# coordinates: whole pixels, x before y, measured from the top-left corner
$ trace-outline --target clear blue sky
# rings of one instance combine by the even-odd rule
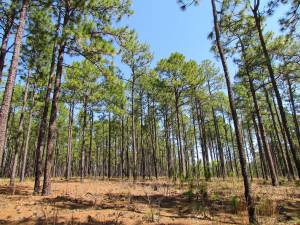
[[[209,0],[202,0],[198,6],[192,6],[183,11],[180,8],[176,0],[133,0],[133,6],[134,14],[123,22],[131,28],[135,29],[138,34],[140,41],[148,43],[154,55],[154,59],[153,66],[159,59],[167,57],[173,52],[179,52],[184,54],[189,59],[193,59],[200,63],[202,60],[207,59],[216,60],[212,52],[210,52],[211,44],[207,37],[213,27],[213,23],[211,13],[211,6]],[[277,32],[279,31],[278,20],[278,16],[268,19],[268,29]],[[229,66],[232,76],[235,72],[235,66],[229,61]],[[124,66],[120,65],[121,68],[125,73],[128,77],[128,71]],[[280,9],[280,17],[286,9]],[[261,2],[265,2],[268,0],[264,0]]]

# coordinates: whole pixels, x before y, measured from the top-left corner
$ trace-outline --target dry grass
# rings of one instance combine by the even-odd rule
[[[122,181],[118,179],[106,180],[86,180],[82,183],[77,179],[66,181],[57,179],[53,181],[52,190],[52,195],[45,197],[32,195],[33,182],[28,180],[22,184],[17,184],[15,195],[11,195],[7,180],[0,180],[0,224],[84,224],[121,225],[157,224],[161,225],[218,224],[247,224],[247,213],[243,196],[243,182],[234,178],[229,178],[224,181],[215,179],[208,183],[203,192],[203,186],[175,183],[162,179],[150,181],[139,181],[134,184],[130,181]],[[300,188],[293,183],[288,183],[275,188],[256,179],[252,187],[256,201],[258,218],[261,224],[296,224],[300,219]]]

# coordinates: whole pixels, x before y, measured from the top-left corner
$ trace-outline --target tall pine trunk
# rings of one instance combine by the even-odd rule
[[[231,112],[234,124],[237,144],[237,148],[238,148],[241,167],[243,177],[244,185],[244,194],[246,199],[248,212],[249,222],[253,224],[257,224],[258,223],[256,218],[254,201],[252,197],[251,183],[250,183],[247,169],[246,164],[245,151],[244,153],[241,135],[239,125],[239,121],[234,100],[233,91],[231,83],[223,47],[221,43],[220,36],[219,24],[215,0],[211,0],[213,14],[214,22],[214,26],[217,46],[218,50],[221,60],[224,72],[225,79],[226,81],[228,94],[230,105]]]
[[[46,94],[44,97],[44,102],[43,111],[41,115],[40,123],[39,127],[37,145],[36,144],[35,155],[35,174],[34,193],[39,193],[41,190],[41,186],[42,166],[42,162],[43,160],[42,155],[44,151],[46,136],[47,125],[49,108],[50,102],[51,101],[50,97],[52,90],[52,84],[54,80],[55,76],[55,68],[58,46],[58,45],[55,40],[55,42],[53,46],[51,62],[48,81],[47,86]],[[56,36],[55,39],[59,38],[58,37],[58,33],[60,26],[61,15],[61,11],[60,11],[57,22],[56,32]]]
[[[7,52],[7,47],[9,40],[10,33],[13,26],[16,14],[16,10],[14,6],[13,7],[14,1],[12,1],[10,8],[11,6],[11,8],[9,13],[7,17],[7,20],[4,26],[2,40],[0,54],[0,85],[2,81],[3,71],[5,64],[5,60]]]
[[[0,163],[2,160],[2,156],[6,137],[6,133],[8,116],[10,108],[13,90],[16,77],[18,64],[20,56],[20,53],[22,45],[22,38],[24,31],[27,9],[29,5],[30,0],[23,0],[22,7],[20,13],[19,19],[19,23],[15,37],[14,42],[14,49],[11,64],[9,69],[8,76],[5,88],[3,95],[2,106],[1,104],[0,115]]]
[[[265,60],[270,79],[271,79],[272,86],[274,90],[278,105],[281,118],[283,127],[293,156],[298,173],[299,179],[300,177],[300,161],[297,154],[288,125],[288,123],[284,109],[281,96],[276,81],[273,68],[271,62],[271,60],[269,54],[263,34],[261,24],[261,15],[260,15],[258,10],[260,1],[258,0],[256,4],[252,10],[255,22],[256,27],[259,37],[260,42]]]
[[[63,42],[60,47],[58,55],[58,59],[56,75],[54,87],[54,91],[53,96],[51,109],[50,116],[48,132],[47,149],[46,156],[44,173],[44,177],[42,193],[45,196],[50,194],[51,192],[51,179],[52,173],[53,155],[56,141],[57,137],[57,122],[58,106],[58,102],[60,94],[61,88],[61,81],[63,69],[64,53],[66,47],[66,43],[64,42]],[[64,24],[66,24],[67,17],[67,14],[65,15]]]

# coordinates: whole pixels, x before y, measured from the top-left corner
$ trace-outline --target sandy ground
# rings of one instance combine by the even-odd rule
[[[0,180],[0,224],[88,224],[111,225],[135,225],[146,224],[171,225],[230,224],[247,224],[247,215],[243,197],[243,184],[241,180],[230,179],[224,180],[213,180],[207,184],[208,197],[203,192],[205,188],[202,180],[200,186],[188,184],[179,184],[162,179],[149,181],[139,181],[134,184],[130,181],[123,181],[118,179],[106,180],[97,180],[87,179],[83,183],[76,179],[66,181],[57,179],[52,182],[52,195],[45,197],[32,195],[33,181],[29,180],[21,184],[17,184],[14,196],[8,185],[8,180]],[[256,180],[252,186],[257,206],[258,219],[261,224],[300,224],[300,187],[293,183],[287,183],[275,188],[263,181]]]

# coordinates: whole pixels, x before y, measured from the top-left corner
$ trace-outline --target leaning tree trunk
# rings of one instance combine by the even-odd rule
[[[299,148],[300,146],[300,133],[299,122],[298,122],[296,109],[295,102],[294,98],[292,85],[291,82],[289,75],[287,75],[287,79],[286,79],[287,81],[289,93],[289,97],[292,110],[293,119],[295,128],[296,135],[298,142]]]
[[[10,13],[8,16],[7,21],[4,27],[2,40],[0,54],[0,83],[1,85],[3,72],[5,62],[5,58],[7,53],[7,47],[11,30],[14,23],[15,18],[16,14],[16,10],[14,6],[13,7],[12,4],[15,2],[13,1],[11,5],[11,12]]]
[[[55,73],[55,66],[57,54],[58,46],[56,42],[55,41],[52,51],[52,56],[50,68],[46,94],[44,97],[44,102],[43,111],[41,116],[38,134],[38,138],[36,147],[35,152],[35,174],[34,193],[39,193],[41,188],[42,166],[42,159],[43,161],[42,155],[45,145],[46,135],[48,116],[49,107],[51,99],[50,100],[52,89],[52,84],[54,80],[55,76],[54,71]],[[59,38],[58,37],[59,28],[60,28],[61,13],[60,11],[58,18],[56,30],[56,35],[55,39]]]
[[[242,48],[242,53],[244,60],[247,76],[250,88],[250,90],[252,98],[254,105],[255,113],[258,120],[258,124],[262,142],[264,151],[265,151],[265,155],[267,159],[267,162],[269,167],[272,183],[273,186],[278,186],[278,181],[275,169],[274,161],[273,160],[269,146],[267,142],[265,129],[264,127],[263,118],[261,115],[260,111],[260,107],[259,107],[255,91],[254,82],[252,77],[251,76],[249,66],[246,57],[246,51],[243,43],[240,39],[240,43]]]
[[[289,180],[291,179],[291,175],[290,170],[289,168],[286,154],[288,154],[288,148],[283,149],[281,142],[281,140],[279,136],[279,131],[278,131],[276,122],[274,114],[267,89],[264,86],[264,91],[268,107],[270,111],[272,121],[276,137],[278,141],[278,146],[280,151],[281,151],[283,159],[284,164],[284,168]],[[287,147],[286,143],[285,146],[286,147]]]
[[[278,87],[275,77],[274,72],[269,54],[262,31],[261,22],[261,17],[259,14],[258,10],[259,4],[259,0],[256,6],[255,4],[255,6],[253,10],[252,10],[255,22],[256,28],[258,32],[260,42],[263,52],[265,60],[265,61],[269,74],[271,80],[272,86],[274,90],[278,105],[281,118],[283,127],[286,134],[287,139],[295,162],[298,173],[299,179],[300,177],[300,161],[297,155],[296,149],[294,145],[290,131],[288,125],[288,123],[284,109],[282,101]]]
[[[238,148],[241,167],[243,177],[244,185],[244,192],[247,204],[249,222],[253,224],[257,224],[258,223],[256,218],[254,201],[252,197],[251,183],[250,183],[247,169],[246,164],[245,151],[244,153],[241,135],[239,125],[239,121],[234,100],[233,91],[231,83],[227,65],[223,47],[221,43],[220,36],[219,24],[215,0],[211,0],[214,22],[214,26],[218,51],[220,56],[224,72],[224,74],[227,86],[228,94],[230,105],[231,112],[234,124],[237,144],[237,148]]]
[[[42,195],[49,195],[51,192],[51,178],[52,172],[53,156],[57,135],[57,122],[58,106],[58,102],[60,94],[61,88],[61,81],[63,69],[64,52],[66,47],[66,43],[64,42],[63,42],[59,49],[58,58],[57,69],[54,88],[51,111],[50,116],[48,132],[47,149],[45,164],[44,175],[43,187],[42,191]],[[66,20],[67,14],[65,17],[65,22]]]
[[[2,160],[2,155],[5,142],[5,140],[7,125],[8,116],[10,108],[12,96],[17,70],[20,54],[22,43],[22,38],[24,31],[26,17],[27,9],[29,5],[30,0],[23,0],[22,7],[20,12],[19,23],[15,37],[14,42],[14,50],[11,63],[8,74],[8,76],[5,88],[3,95],[2,106],[1,104],[0,115],[0,163]]]

